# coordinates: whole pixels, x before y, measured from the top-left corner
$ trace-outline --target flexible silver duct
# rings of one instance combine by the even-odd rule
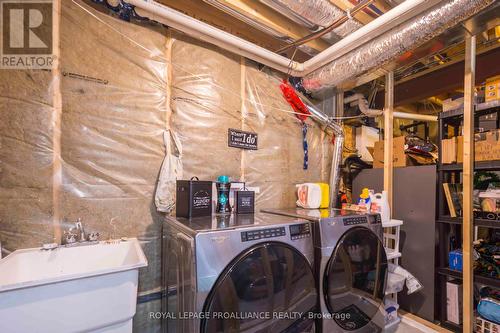
[[[348,80],[365,74],[370,71],[381,67],[402,54],[419,46],[480,11],[497,0],[449,0],[423,13],[394,29],[383,34],[366,44],[313,72],[303,77],[303,86],[309,91],[319,91],[325,88],[336,86]]]
[[[332,121],[329,126],[333,131],[335,135],[334,143],[334,148],[332,157],[332,161],[330,175],[330,196],[331,208],[336,208],[338,204],[337,200],[340,183],[341,170],[340,166],[342,162],[342,158],[344,139],[344,135],[343,130],[341,125],[336,122]]]
[[[286,15],[296,19],[296,21],[303,22],[307,27],[311,28],[324,27],[328,26],[341,17],[345,15],[345,11],[335,6],[328,0],[262,0],[260,1],[275,9],[285,13]],[[333,30],[336,35],[343,37],[360,28],[362,24],[353,18]]]
[[[341,124],[335,121],[322,112],[318,110],[309,102],[306,106],[312,115],[314,115],[317,120],[331,129],[335,137],[333,144],[334,148],[332,158],[330,176],[330,207],[334,208],[338,205],[337,198],[337,194],[339,189],[340,179],[340,165],[342,161],[342,156],[344,140],[344,132]],[[304,96],[299,93],[300,97],[305,101],[308,101]]]

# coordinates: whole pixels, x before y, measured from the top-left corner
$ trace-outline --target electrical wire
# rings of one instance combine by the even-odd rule
[[[312,33],[297,40],[281,48],[276,51],[277,53],[281,53],[293,47],[296,47],[321,37],[326,34],[330,32],[337,27],[346,22],[353,17],[356,13],[370,5],[373,0],[364,0],[351,9],[346,12],[346,14],[336,20],[328,26],[316,32]]]

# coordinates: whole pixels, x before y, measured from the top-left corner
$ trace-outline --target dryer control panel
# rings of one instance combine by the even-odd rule
[[[288,228],[290,228],[290,232],[291,240],[294,240],[309,237],[311,236],[310,225],[309,223],[303,223],[301,224],[292,225]]]
[[[357,216],[355,217],[347,217],[343,219],[343,222],[344,226],[349,226],[361,224],[366,224],[368,223],[368,219],[367,216]]]
[[[374,214],[372,214],[368,215],[369,223],[372,224],[382,224],[381,215],[377,213]]]
[[[259,229],[261,230],[246,231],[241,233],[241,239],[243,242],[256,240],[277,237],[286,235],[285,227],[275,227],[277,228]]]

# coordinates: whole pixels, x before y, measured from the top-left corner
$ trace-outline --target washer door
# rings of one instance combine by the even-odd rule
[[[325,302],[333,320],[343,329],[347,331],[356,331],[369,324],[378,311],[383,302],[387,272],[387,259],[383,245],[375,233],[366,228],[356,227],[347,231],[340,239],[327,265],[323,281]]]
[[[308,314],[316,311],[317,293],[312,269],[304,256],[294,248],[283,243],[268,242],[258,244],[239,254],[220,276],[209,295],[204,306],[204,312],[209,317],[201,321],[201,332],[270,332],[274,333],[283,332],[312,332],[313,320],[308,318]]]

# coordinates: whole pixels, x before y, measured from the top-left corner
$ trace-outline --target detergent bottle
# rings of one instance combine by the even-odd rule
[[[231,185],[230,181],[228,176],[219,176],[217,180],[216,186],[218,195],[217,200],[216,213],[222,214],[231,213],[231,207],[229,201],[229,196]]]
[[[382,191],[382,193],[374,193],[370,195],[371,205],[371,211],[375,213],[379,213],[381,215],[381,219],[383,223],[388,222],[390,219],[390,208],[388,200],[388,196],[387,191]]]
[[[371,205],[370,192],[368,188],[363,188],[358,201],[358,207],[359,205],[361,209],[362,208],[367,211],[370,211]]]

